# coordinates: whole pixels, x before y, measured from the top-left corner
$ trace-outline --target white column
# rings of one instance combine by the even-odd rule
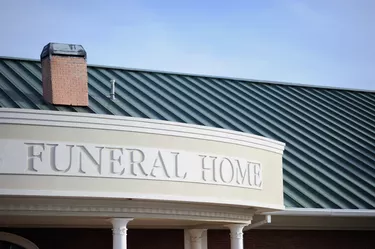
[[[225,226],[228,227],[230,229],[231,247],[231,249],[243,249],[243,228],[248,224],[233,224]]]
[[[112,232],[113,230],[113,249],[127,249],[127,223],[134,219],[128,218],[115,218],[111,219],[111,222],[113,226]]]
[[[190,248],[193,249],[203,249],[202,246],[203,242],[202,239],[202,235],[205,230],[206,232],[206,229],[189,229],[190,239]]]

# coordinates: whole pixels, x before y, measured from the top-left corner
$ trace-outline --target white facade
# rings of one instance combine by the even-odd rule
[[[269,139],[238,132],[170,122],[98,115],[76,114],[59,112],[0,109],[0,206],[0,215],[51,217],[77,217],[76,222],[84,222],[85,218],[94,219],[98,226],[107,226],[112,223],[113,235],[113,248],[118,249],[126,248],[127,225],[138,227],[177,225],[186,229],[189,242],[186,246],[192,249],[205,249],[207,229],[227,227],[231,234],[232,248],[242,249],[242,229],[250,223],[254,214],[270,211],[283,210],[282,159],[285,144]],[[54,218],[49,218],[52,223]]]

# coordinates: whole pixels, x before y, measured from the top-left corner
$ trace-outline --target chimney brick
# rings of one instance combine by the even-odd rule
[[[42,71],[43,91],[43,96],[46,101],[53,104],[58,105],[83,106],[88,106],[88,81],[87,72],[86,53],[80,45],[56,44],[49,43],[51,44],[46,45],[41,54]]]

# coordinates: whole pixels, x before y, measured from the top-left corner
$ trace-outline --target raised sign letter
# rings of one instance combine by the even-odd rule
[[[158,151],[158,155],[153,164],[153,167],[151,172],[151,176],[156,177],[155,173],[154,172],[155,169],[162,168],[164,172],[165,175],[169,178],[170,178],[170,176],[167,171],[163,158],[160,151]],[[160,161],[160,165],[157,165],[158,161]]]
[[[225,157],[221,160],[220,165],[220,176],[221,180],[225,183],[229,183],[233,180],[234,176],[234,170],[232,162],[227,158]],[[229,164],[231,171],[231,175],[229,179],[230,180],[225,180],[224,178],[223,165],[226,160]]]
[[[45,147],[44,143],[26,143],[24,144],[28,146],[28,156],[27,154],[28,168],[26,168],[30,171],[38,172],[39,171],[35,168],[34,159],[37,158],[42,162],[42,153],[45,149]],[[38,146],[40,147],[38,151],[39,153],[36,152],[36,146]]]
[[[104,147],[94,147],[99,149],[99,157],[97,161],[94,157],[88,150],[85,146],[82,146],[78,145],[77,147],[81,149],[80,152],[79,157],[80,167],[79,172],[85,174],[87,172],[83,170],[83,154],[87,155],[87,157],[97,168],[99,174],[101,174],[102,156],[102,151]]]
[[[184,179],[187,177],[187,173],[186,170],[183,176],[179,176],[178,159],[178,155],[181,153],[176,152],[172,152],[170,153],[175,155],[175,174],[176,178],[180,178]]]
[[[115,169],[115,163],[119,163],[117,164],[121,167],[122,166],[122,162],[123,148],[106,148],[110,150],[110,163],[111,173],[114,174],[123,175],[125,172],[125,168],[124,166],[120,172],[116,172]],[[119,154],[116,158],[115,155],[116,153],[114,152],[119,152]]]
[[[242,168],[239,160],[237,158],[236,162],[237,161],[236,179],[237,184],[239,184],[243,185],[245,180],[246,174],[249,178],[249,172],[248,174],[249,170],[246,166],[243,173]]]
[[[205,167],[205,158],[208,157],[204,155],[200,155],[198,156],[202,157],[202,177],[204,181],[208,181],[206,177],[206,171],[211,171],[212,169],[213,181],[216,182],[217,182],[215,172],[215,162],[217,158],[218,157],[209,156],[209,158],[212,158],[212,168],[209,168]]]
[[[254,172],[254,178],[255,186],[260,187],[261,187],[262,183],[262,174],[261,165],[257,163],[255,164],[253,164]]]
[[[65,173],[69,171],[72,165],[72,147],[73,149],[74,145],[66,145],[69,149],[68,155],[67,155],[63,153],[63,156],[66,157],[66,155],[69,159],[67,160],[69,161],[68,165],[65,170],[63,169],[59,169],[57,165],[57,151],[56,147],[60,146],[57,144],[48,144],[46,145],[51,146],[50,153],[50,164],[52,169],[57,172],[63,172]]]
[[[144,161],[145,157],[144,153],[141,150],[137,149],[126,149],[130,151],[130,159],[131,171],[132,175],[137,176],[136,172],[135,171],[135,165],[139,165],[138,166],[144,175],[145,176],[147,176],[148,175],[143,168],[141,164]],[[134,152],[138,152],[140,156],[141,157],[139,161],[136,161],[134,156]]]

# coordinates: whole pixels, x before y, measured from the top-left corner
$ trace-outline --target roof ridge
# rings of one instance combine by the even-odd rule
[[[157,70],[126,67],[95,64],[88,64],[88,67],[124,70],[133,71],[155,73],[166,74],[170,74],[184,76],[198,77],[219,79],[240,81],[247,82],[265,84],[285,86],[310,88],[332,90],[349,91],[356,92],[375,93],[375,90],[364,89],[328,86],[308,84],[288,82],[267,80],[252,79],[237,77],[225,76],[211,75],[207,74],[189,73],[170,71]],[[40,62],[39,59],[26,58],[6,56],[0,56],[0,60],[6,59],[13,60],[20,60],[27,61]]]

